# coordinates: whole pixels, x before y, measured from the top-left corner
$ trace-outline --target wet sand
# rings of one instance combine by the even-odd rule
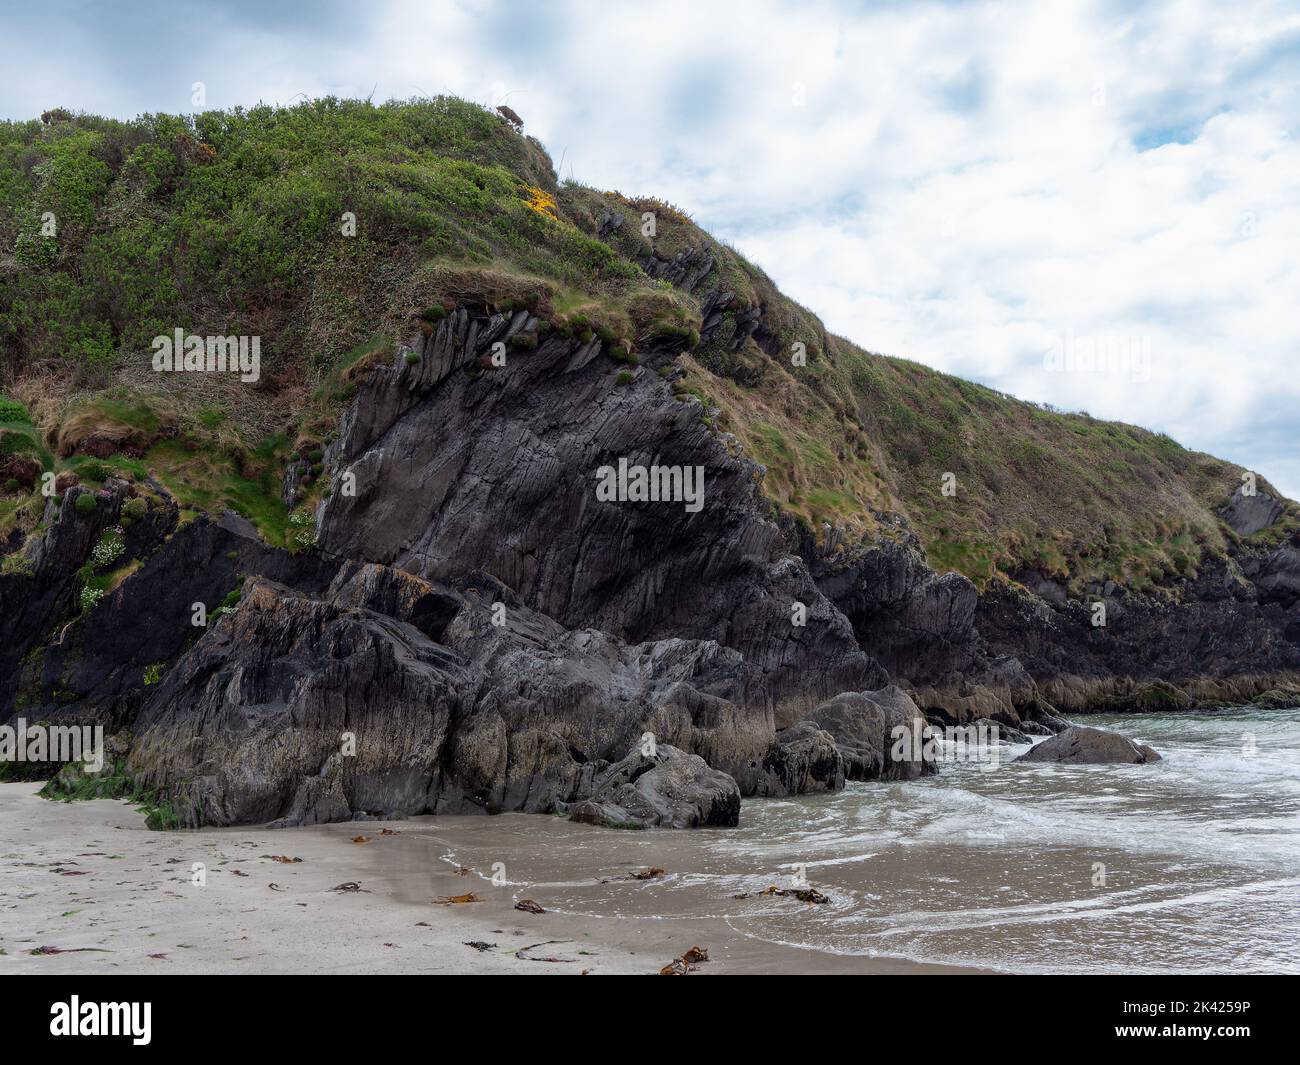
[[[616,832],[535,815],[414,819],[396,822],[358,822],[290,830],[226,829],[164,833],[148,831],[138,810],[120,801],[55,803],[36,796],[39,784],[2,784],[0,796],[0,973],[653,973],[695,944],[707,948],[711,959],[697,973],[927,973],[975,971],[885,958],[833,955],[756,938],[747,927],[746,912],[754,903],[694,889],[687,866],[700,848],[682,832]],[[762,904],[788,907],[793,915],[809,905],[792,898],[764,899]],[[532,898],[548,910],[538,915],[513,909],[522,898]],[[482,901],[438,906],[435,899],[469,893]],[[635,880],[631,874],[653,866],[666,870],[650,881]],[[193,884],[193,863],[203,863],[207,883]],[[332,890],[349,881],[361,886],[354,892]],[[302,860],[277,863],[275,855]]]

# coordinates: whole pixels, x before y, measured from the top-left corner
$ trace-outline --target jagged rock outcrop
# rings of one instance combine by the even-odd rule
[[[440,758],[467,681],[458,655],[431,641],[415,628],[378,613],[319,601],[268,580],[249,581],[239,608],[224,617],[171,669],[140,711],[127,770],[140,784],[168,795],[184,824],[238,824],[285,818],[298,824],[338,819],[350,812],[408,813],[428,810],[440,784]],[[347,755],[349,734],[355,738],[355,751]]]
[[[71,489],[63,498],[47,500],[43,520],[46,527],[43,535],[32,538],[19,554],[22,565],[0,575],[0,676],[17,679],[19,662],[41,646],[41,639],[53,639],[72,608],[77,574],[104,530],[116,525],[127,488],[120,483],[102,493],[91,493],[81,488]],[[129,531],[128,543],[134,548],[147,550],[165,534],[167,528],[159,525],[156,519]],[[0,720],[9,715],[18,693],[17,685],[6,684],[0,690]],[[88,511],[78,510],[74,502],[82,494],[90,495],[96,504]],[[174,515],[164,521],[175,523]]]
[[[1278,520],[1284,512],[1284,503],[1261,489],[1248,494],[1244,485],[1237,488],[1227,505],[1221,509],[1220,516],[1239,536],[1248,537],[1268,527]]]
[[[775,733],[831,694],[880,687],[889,677],[857,644],[847,620],[818,590],[756,489],[757,468],[711,433],[693,400],[682,402],[651,368],[672,353],[647,346],[631,388],[617,387],[600,342],[554,336],[488,370],[484,353],[537,324],[526,310],[504,315],[462,308],[366,378],[326,456],[336,488],[319,513],[319,548],[297,555],[269,548],[235,516],[176,527],[176,507],[163,508],[168,525],[130,548],[140,569],[71,628],[67,646],[47,647],[24,667],[27,704],[67,719],[103,721],[134,736],[128,769],[141,785],[168,797],[186,824],[297,823],[413,813],[559,809],[588,797],[599,773],[649,733],[664,745],[698,757],[749,793],[776,794],[842,785],[842,760],[832,740],[816,730],[815,743]],[[703,508],[597,499],[594,474],[621,458],[648,465],[701,466],[705,472]],[[74,572],[122,502],[115,496],[97,523],[65,518],[32,548],[51,600],[42,618],[68,615]],[[212,614],[206,627],[190,622],[198,601]],[[18,625],[33,644],[45,622]],[[215,609],[243,581],[239,604]]]
[[[75,500],[90,490],[73,487],[59,506],[47,505],[50,530],[31,544],[32,574],[0,576],[0,594],[7,609],[0,612],[4,674],[14,681],[0,689],[0,720],[19,709],[31,720],[65,715],[114,730],[130,727],[148,689],[147,670],[168,664],[204,634],[204,626],[196,623],[195,604],[214,614],[244,574],[260,574],[311,590],[323,590],[335,567],[315,556],[296,557],[265,545],[244,521],[230,514],[215,522],[203,516],[180,528],[176,506],[154,499],[140,520],[121,525],[123,504],[132,496],[125,482],[111,482],[90,512],[79,511]],[[123,560],[139,560],[141,566],[88,613],[79,613],[75,598],[77,573],[106,529],[115,527],[123,529]]]
[[[1151,747],[1137,743],[1119,734],[1090,727],[1079,726],[1070,728],[1038,744],[1018,758],[1016,762],[1079,764],[1147,764],[1161,760],[1160,755]]]
[[[460,232],[472,258],[399,254],[320,273],[309,225],[255,269],[197,260],[189,229],[216,232],[263,196],[237,162],[270,135],[309,171],[311,146],[271,115],[218,148],[196,143],[159,218],[195,201],[190,183],[220,177],[234,198],[160,228],[178,273],[243,278],[229,294],[163,292],[194,331],[268,328],[269,360],[247,417],[232,417],[230,397],[175,381],[128,412],[119,401],[142,326],[109,314],[114,278],[95,268],[95,251],[129,238],[122,211],[97,209],[95,225],[63,242],[49,277],[96,289],[97,298],[61,304],[59,329],[110,338],[123,366],[99,360],[86,379],[118,377],[113,387],[47,391],[42,376],[71,369],[31,335],[8,338],[6,390],[41,395],[34,424],[0,429],[0,474],[10,515],[0,555],[0,716],[107,724],[130,749],[130,770],[192,824],[266,819],[283,825],[420,812],[564,811],[581,802],[642,824],[734,823],[734,797],[836,789],[846,780],[911,780],[934,764],[895,753],[894,735],[933,726],[996,725],[1015,741],[1068,729],[1056,710],[1180,710],[1219,698],[1300,699],[1300,510],[1243,472],[1137,431],[1027,407],[988,389],[856,349],[780,293],[769,277],[665,204],[559,184],[545,149],[459,100],[412,104],[413,127],[445,132],[399,147],[415,167],[442,158],[483,194],[479,210],[435,229],[433,244]],[[364,248],[406,248],[449,204],[381,165],[392,114],[344,107],[320,110],[320,123],[384,120],[341,170],[372,205],[412,194],[400,220],[379,211]],[[599,471],[619,465],[703,472],[703,496],[692,503],[597,494]],[[293,513],[286,549],[270,547],[234,513],[186,522],[156,475],[192,507],[217,497],[262,515],[275,490]],[[953,529],[922,487],[950,456],[963,479]],[[1012,569],[981,584],[927,566],[928,556]],[[117,158],[95,202],[112,207],[135,180]],[[22,140],[27,166],[70,131],[51,123]],[[1137,572],[1147,595],[1062,574]],[[59,475],[39,526],[31,489],[51,463]],[[93,559],[96,543],[121,523],[122,562]],[[363,343],[346,367],[325,364],[374,329],[398,344]],[[291,425],[294,449],[280,471],[268,460]],[[631,755],[648,736],[665,758],[651,766]],[[995,433],[1012,446],[977,455]],[[337,434],[326,423],[348,396]]]
[[[993,584],[981,595],[974,623],[991,653],[1016,656],[1046,701],[1064,712],[1179,710],[1214,701],[1246,702],[1261,692],[1277,687],[1293,688],[1300,665],[1300,556],[1293,544],[1273,548],[1239,548],[1231,562],[1210,563],[1193,579],[1180,581],[1177,599],[1137,595],[1116,587],[1100,588],[1089,602],[1071,599],[1051,603],[1011,584]],[[1096,625],[1093,603],[1105,604],[1104,625]]]
[[[571,631],[515,602],[485,574],[466,576],[452,589],[374,564],[342,568],[327,595],[317,598],[260,578],[248,582],[239,605],[177,662],[138,713],[128,771],[143,785],[167,793],[185,824],[230,824],[254,821],[300,824],[361,816],[554,810],[592,796],[606,766],[649,732],[671,753],[673,742],[708,754],[708,765],[742,765],[766,747],[771,734],[736,702],[755,681],[737,654],[711,643],[674,640],[627,646],[599,631]],[[667,770],[644,783],[687,777]]]
[[[726,774],[710,768],[703,758],[660,744],[652,757],[637,750],[603,771],[592,782],[590,796],[573,807],[570,816],[573,821],[619,828],[645,828],[658,826],[680,828],[736,826],[739,822],[740,792],[734,780]]]
[[[762,471],[658,374],[673,353],[649,339],[626,387],[601,343],[551,334],[535,348],[513,346],[503,367],[485,358],[494,345],[537,327],[533,314],[461,307],[366,375],[325,458],[334,488],[319,510],[317,548],[296,554],[268,547],[234,514],[180,525],[176,507],[159,495],[124,534],[139,568],[86,614],[76,617],[77,571],[133,490],[115,482],[86,514],[76,507],[77,485],[47,507],[47,529],[26,546],[26,570],[0,575],[0,654],[16,682],[5,687],[0,719],[21,708],[42,717],[105,723],[132,736],[127,772],[168,800],[185,824],[302,823],[435,812],[566,811],[591,822],[673,826],[735,824],[740,796],[833,790],[848,780],[911,780],[936,768],[922,757],[895,755],[897,733],[936,724],[998,723],[1014,741],[1067,729],[1053,708],[1163,709],[1191,705],[1206,694],[1181,676],[1236,676],[1245,661],[1263,664],[1256,691],[1300,662],[1300,555],[1294,545],[1237,551],[1233,566],[1206,567],[1176,605],[1103,588],[1109,626],[1097,632],[1084,605],[1040,579],[1036,589],[996,582],[981,592],[961,575],[933,573],[905,525],[865,543],[821,542],[776,516],[758,489]],[[704,469],[703,505],[598,498],[596,472],[619,463]],[[637,751],[648,733],[662,752],[647,763]],[[195,602],[210,611],[206,627],[191,622]],[[238,604],[216,608],[243,581]]]
[[[1017,729],[1032,721],[1057,732],[1064,726],[1056,713],[1185,709],[1206,703],[1245,702],[1270,689],[1295,691],[1300,672],[1300,546],[1287,542],[1275,547],[1234,546],[1229,560],[1208,560],[1195,576],[1177,581],[1166,595],[1142,595],[1108,582],[1090,589],[1087,599],[1071,598],[1062,585],[1029,570],[1016,582],[993,580],[981,591],[959,574],[936,575],[927,565],[915,537],[903,529],[892,538],[880,536],[856,545],[816,546],[808,535],[789,531],[822,592],[851,620],[860,645],[914,696],[929,718],[940,723],[966,724],[984,717]],[[1104,625],[1095,624],[1095,603],[1105,603]]]
[[[525,327],[527,316],[473,315],[461,308],[412,345],[420,359],[371,371],[328,459],[355,478],[355,496],[336,488],[321,510],[319,543],[330,554],[392,565],[430,580],[446,580],[473,569],[488,573],[515,592],[523,603],[568,628],[596,628],[629,642],[677,637],[711,640],[736,650],[765,677],[770,710],[781,725],[838,691],[880,687],[889,677],[860,647],[843,615],[819,592],[802,561],[791,553],[759,492],[754,464],[731,454],[701,419],[695,400],[681,401],[653,370],[669,356],[649,347],[630,387],[614,385],[619,365],[603,357],[599,338],[587,343],[551,336],[532,352],[510,354],[504,367],[484,368],[480,362],[493,343]],[[596,499],[595,473],[622,460],[634,465],[702,467],[705,480],[703,509],[693,513],[681,503],[609,502]],[[807,606],[806,626],[792,624],[796,602]]]
[[[1013,725],[1040,712],[1036,686],[1015,655],[991,651],[975,625],[980,593],[968,579],[956,573],[935,574],[926,564],[915,537],[909,534],[896,540],[881,538],[832,555],[817,552],[810,543],[804,543],[818,587],[850,620],[860,644],[889,671],[896,683],[910,688],[922,710],[957,725],[986,716]]]

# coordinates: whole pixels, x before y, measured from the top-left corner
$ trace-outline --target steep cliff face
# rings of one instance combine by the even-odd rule
[[[1086,601],[1067,599],[1047,589],[1051,598],[1036,597],[1022,588],[1003,584],[980,598],[975,622],[993,650],[1018,656],[1044,697],[1065,712],[1138,709],[1185,709],[1201,702],[1243,702],[1280,688],[1294,693],[1300,662],[1300,613],[1295,609],[1300,583],[1296,549],[1289,544],[1273,550],[1242,551],[1178,585],[1176,600],[1130,594],[1118,586],[1104,587]]]
[[[897,539],[876,538],[828,556],[806,543],[813,573],[820,588],[852,623],[858,642],[889,670],[895,681],[913,691],[919,704],[937,721],[960,724],[987,717],[1013,726],[1041,710],[1037,688],[1012,651],[991,649],[975,625],[981,596],[972,582],[958,573],[937,574],[927,566],[914,536]]]
[[[318,507],[316,547],[297,554],[269,547],[236,515],[178,523],[176,505],[156,494],[129,528],[129,550],[141,563],[96,606],[70,620],[77,567],[141,487],[114,481],[89,511],[71,488],[27,550],[28,573],[4,577],[10,670],[5,712],[30,718],[102,722],[130,737],[125,770],[139,786],[166,798],[183,824],[300,823],[427,812],[566,811],[613,821],[641,809],[657,823],[695,823],[732,809],[724,791],[658,806],[630,784],[647,767],[685,788],[718,784],[682,763],[637,762],[614,802],[609,781],[646,736],[733,779],[747,796],[839,788],[846,779],[907,778],[935,767],[896,758],[890,740],[897,727],[982,720],[1060,727],[1053,709],[1182,707],[1217,694],[1245,697],[1286,682],[1300,665],[1296,644],[1300,557],[1292,546],[1245,552],[1188,582],[1175,603],[1101,587],[1107,624],[1096,627],[1089,603],[1004,582],[981,591],[963,575],[933,572],[901,517],[887,536],[819,539],[772,508],[760,490],[764,471],[708,423],[697,399],[673,392],[674,350],[647,343],[633,372],[611,360],[604,344],[557,335],[523,351],[511,338],[536,326],[530,315],[463,306],[368,370],[325,457],[332,489]],[[702,468],[701,503],[600,498],[597,471],[620,464]],[[205,626],[191,617],[200,602],[212,615]]]
[[[317,548],[298,555],[267,547],[234,515],[177,526],[176,506],[155,499],[130,544],[142,564],[96,606],[67,623],[53,606],[14,621],[14,659],[26,656],[8,705],[32,718],[102,722],[131,736],[126,770],[138,786],[165,797],[183,824],[317,821],[439,812],[558,811],[602,793],[610,768],[648,736],[735,778],[744,794],[776,795],[842,786],[847,771],[863,780],[932,770],[890,759],[888,728],[921,721],[903,693],[870,697],[890,676],[859,647],[847,618],[821,593],[757,489],[761,471],[710,431],[694,398],[678,399],[669,384],[672,351],[649,348],[629,383],[596,343],[558,336],[495,367],[484,356],[530,322],[462,308],[367,375],[328,455],[334,489],[320,506]],[[117,481],[94,515],[78,509],[72,488],[52,529],[32,542],[33,584],[55,589],[136,494],[135,486]],[[619,462],[703,468],[702,503],[597,499],[596,471]],[[831,717],[851,735],[845,748],[817,725],[779,733],[841,692],[859,699]],[[32,655],[52,622],[65,626],[60,640]],[[206,625],[193,622],[195,603],[209,611]]]
[[[755,701],[782,722],[791,721],[832,694],[884,685],[888,675],[862,651],[843,615],[833,608],[789,547],[759,490],[760,469],[710,431],[695,397],[678,398],[668,384],[673,351],[648,345],[631,372],[612,360],[598,338],[585,343],[557,335],[530,352],[515,347],[501,367],[492,366],[487,353],[531,325],[526,311],[509,318],[461,309],[407,349],[419,359],[371,371],[334,447],[334,489],[321,510],[319,545],[327,553],[391,564],[428,579],[444,580],[479,569],[511,588],[526,605],[570,628],[593,627],[630,642],[670,638],[709,639],[739,652],[760,677],[764,693]],[[688,467],[703,470],[702,507],[693,513],[683,501],[603,501],[597,498],[597,473],[622,462],[639,467]]]
[[[918,702],[937,720],[959,723],[987,716],[1013,725],[1046,702],[1063,712],[1186,709],[1199,704],[1248,701],[1278,688],[1295,695],[1300,670],[1300,554],[1291,541],[1274,548],[1235,547],[1225,559],[1212,560],[1193,578],[1172,580],[1157,594],[1142,594],[1112,581],[1090,585],[1081,597],[1071,597],[1063,586],[1033,570],[1021,572],[1020,581],[996,580],[981,590],[958,573],[937,574],[925,564],[914,538],[901,541],[877,539],[826,555],[805,539],[804,548],[818,586],[851,621],[861,646],[915,694]]]
[[[0,622],[4,627],[0,720],[21,714],[28,722],[61,717],[104,726],[110,731],[131,728],[152,681],[151,669],[160,671],[200,639],[207,629],[195,617],[196,605],[214,613],[244,575],[257,574],[290,581],[308,589],[324,589],[335,566],[318,557],[296,557],[263,544],[249,524],[231,513],[214,522],[204,517],[179,527],[176,504],[153,495],[140,520],[121,526],[126,501],[145,498],[124,481],[112,481],[102,493],[71,487],[58,506],[52,499],[47,506],[48,530],[29,544],[26,570],[0,576]],[[80,606],[77,593],[92,563],[94,545],[111,529],[123,529],[123,557],[134,560],[122,572],[122,580],[88,611]],[[76,499],[89,495],[97,499],[94,510],[78,509]]]

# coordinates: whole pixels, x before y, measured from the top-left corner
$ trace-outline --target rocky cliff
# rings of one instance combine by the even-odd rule
[[[294,389],[305,368],[289,357],[225,406],[198,408],[186,386],[146,381],[40,405],[32,355],[5,363],[11,390],[32,402],[0,409],[4,450],[31,475],[4,499],[5,559],[0,571],[0,720],[101,723],[114,735],[120,774],[187,824],[302,823],[435,812],[551,811],[618,826],[734,824],[742,796],[784,795],[935,771],[927,759],[900,756],[889,740],[899,727],[988,721],[1038,732],[1063,728],[1058,714],[1295,699],[1300,672],[1300,518],[1264,481],[1254,494],[1240,489],[1242,471],[1139,430],[1046,411],[835,339],[756,270],[667,205],[557,185],[541,147],[462,104],[433,116],[457,125],[458,140],[429,136],[428,177],[519,226],[497,252],[528,255],[507,269],[402,260],[412,235],[394,230],[391,264],[365,258],[370,339],[324,372],[314,393]],[[600,490],[612,470],[699,472],[699,499]],[[188,167],[221,166],[249,130],[232,121]],[[0,296],[41,281],[58,259],[0,277]],[[293,446],[241,439],[269,423],[294,431]],[[659,217],[658,237],[643,239],[625,220],[643,209]],[[319,316],[326,278],[292,312]],[[1007,465],[990,467],[982,440],[999,442]],[[936,491],[945,470],[962,486],[951,500]],[[429,117],[413,107],[398,116],[418,129]],[[313,135],[336,118],[318,115],[299,133]],[[41,494],[40,473],[58,473],[57,490]],[[297,112],[272,112],[258,122],[297,122]],[[453,141],[476,162],[445,160]]]
[[[1108,624],[1094,627],[1087,604],[1009,584],[980,591],[965,576],[929,570],[913,537],[865,542],[829,553],[772,508],[759,491],[764,471],[708,426],[698,401],[673,392],[673,348],[648,345],[629,383],[600,342],[555,336],[494,366],[484,355],[537,322],[465,305],[370,368],[326,455],[332,489],[318,505],[315,547],[297,554],[269,547],[236,515],[179,522],[175,504],[155,495],[127,532],[127,550],[143,564],[86,615],[67,621],[77,568],[143,486],[111,481],[92,512],[76,506],[81,487],[48,504],[48,528],[26,547],[27,571],[3,575],[7,716],[101,722],[129,738],[125,770],[138,786],[167,798],[183,824],[300,823],[427,812],[617,810],[607,821],[636,818],[601,797],[602,780],[648,737],[735,780],[741,795],[781,795],[933,770],[891,757],[891,730],[919,721],[1057,724],[1053,710],[1120,706],[1176,708],[1216,693],[1250,697],[1296,668],[1296,553],[1290,546],[1238,559],[1241,574],[1207,569],[1177,607],[1102,588]],[[704,468],[703,506],[693,514],[679,501],[600,501],[595,473],[616,461]],[[720,798],[689,816],[672,812],[651,823],[708,823],[732,808]],[[194,603],[208,608],[206,624],[194,624]]]

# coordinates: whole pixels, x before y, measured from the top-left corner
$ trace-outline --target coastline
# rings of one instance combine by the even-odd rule
[[[653,974],[695,944],[707,948],[711,959],[693,974],[892,974],[973,973],[981,970],[873,957],[828,954],[748,936],[725,917],[664,913],[633,920],[613,911],[605,921],[589,913],[527,913],[514,909],[515,900],[533,893],[546,906],[546,885],[492,884],[490,866],[459,875],[448,849],[495,832],[503,820],[512,831],[543,815],[421,818],[394,822],[349,822],[297,829],[244,828],[149,832],[138,809],[116,799],[63,803],[38,797],[39,783],[0,784],[0,973],[488,973]],[[473,892],[482,902],[438,906],[433,899]],[[492,839],[491,849],[510,865],[509,840]],[[205,865],[206,884],[192,884],[194,862]],[[662,830],[639,835],[649,840],[676,834]],[[614,830],[592,828],[593,843]],[[301,862],[276,862],[271,855],[300,858]],[[55,947],[61,953],[33,954],[40,947]],[[332,890],[351,881],[358,891]],[[626,876],[625,870],[611,869],[611,880]],[[481,952],[468,942],[493,944]]]

